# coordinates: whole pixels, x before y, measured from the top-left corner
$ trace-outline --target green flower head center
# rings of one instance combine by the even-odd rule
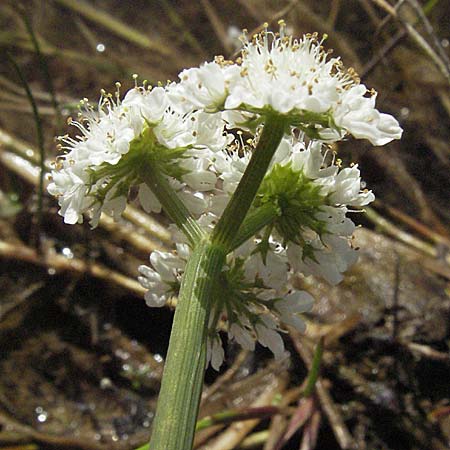
[[[214,302],[216,314],[214,318],[211,330],[215,330],[216,325],[222,312],[225,312],[229,323],[238,322],[245,317],[247,322],[252,322],[256,320],[253,313],[249,309],[250,305],[258,306],[261,302],[254,291],[255,288],[263,288],[263,283],[259,280],[252,282],[246,280],[244,265],[245,260],[241,258],[236,258],[229,264],[228,270],[223,271],[215,286],[214,297]]]
[[[269,203],[276,206],[278,210],[278,215],[275,219],[273,225],[286,242],[293,242],[299,245],[305,245],[304,232],[309,229],[321,236],[326,232],[326,223],[316,217],[327,203],[327,196],[321,193],[321,186],[306,176],[302,170],[295,170],[290,163],[286,165],[276,164],[263,180],[255,202],[256,207]]]
[[[124,154],[116,164],[104,163],[95,169],[90,169],[90,185],[93,186],[100,182],[96,189],[95,196],[98,201],[102,202],[109,191],[114,188],[114,197],[127,194],[131,186],[140,183],[140,174],[146,164],[150,164],[166,175],[179,179],[188,172],[179,165],[179,159],[185,158],[185,153],[188,149],[188,147],[167,148],[159,143],[150,124],[144,128],[141,134],[130,142],[128,152]]]

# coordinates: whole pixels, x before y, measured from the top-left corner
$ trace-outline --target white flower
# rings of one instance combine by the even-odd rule
[[[144,210],[149,213],[152,212],[158,213],[161,212],[161,204],[157,198],[153,193],[149,187],[145,183],[139,184],[139,190],[138,195],[139,201]]]
[[[213,338],[207,339],[207,351],[206,358],[207,364],[211,363],[211,366],[217,371],[219,371],[225,357],[224,352],[220,338],[218,335],[214,335]]]
[[[328,153],[322,154],[322,144],[313,142],[306,147],[303,143],[285,139],[280,146],[282,151],[279,157],[274,159],[272,168],[266,176],[255,201],[256,208],[272,201],[279,207],[279,214],[274,218],[272,235],[273,243],[278,242],[287,249],[287,258],[292,270],[322,277],[332,284],[336,284],[342,280],[343,274],[357,259],[357,253],[351,246],[350,238],[355,228],[354,222],[346,216],[348,211],[347,206],[359,207],[367,204],[374,200],[374,195],[369,191],[361,191],[360,171],[356,165],[341,170],[331,161]]]
[[[181,276],[184,271],[189,251],[187,245],[183,244],[177,244],[177,254],[168,252],[154,251],[150,254],[150,262],[152,267],[143,265],[138,268],[141,275],[138,279],[142,286],[148,290],[145,295],[145,299],[148,305],[154,307],[162,307],[172,295],[178,294],[174,290],[174,286],[180,284],[181,280]]]
[[[64,216],[65,223],[82,222],[84,213],[91,213],[91,225],[96,226],[101,213],[112,213],[117,219],[125,208],[128,190],[134,184],[140,185],[139,198],[147,211],[160,212],[161,205],[154,195],[140,182],[139,171],[144,159],[149,163],[153,161],[171,182],[177,182],[176,176],[182,179],[188,187],[185,193],[182,185],[178,184],[181,196],[198,215],[204,212],[206,203],[196,192],[211,189],[217,178],[213,172],[207,170],[213,154],[227,145],[232,137],[224,131],[225,123],[219,114],[207,114],[201,111],[193,111],[185,114],[178,111],[170,101],[166,88],[158,87],[151,90],[141,87],[136,87],[127,93],[123,101],[114,101],[104,93],[97,112],[84,100],[84,115],[79,122],[71,121],[82,133],[75,138],[65,136],[61,138],[66,154],[60,158],[52,173],[48,191],[57,197],[61,208],[59,213]]]
[[[280,359],[284,356],[285,352],[283,340],[277,330],[277,323],[272,317],[267,315],[263,315],[260,322],[255,325],[255,329],[259,342],[265,347],[269,348],[274,355],[275,359]]]
[[[234,322],[230,326],[228,332],[229,338],[239,343],[243,349],[251,351],[255,350],[255,338],[252,334],[247,327],[239,325],[239,324]]]
[[[70,224],[74,224],[82,220],[82,216],[81,212],[87,207],[86,193],[87,189],[87,173],[82,170],[76,170],[80,168],[75,167],[76,173],[72,167],[67,167],[67,169],[53,172],[52,176],[52,180],[48,187],[48,192],[52,195],[58,197],[60,208],[60,213],[64,218],[64,222]]]
[[[231,79],[239,75],[239,67],[232,63],[225,61],[221,58],[216,58],[216,61],[205,63],[197,68],[186,69],[179,74],[180,83],[170,85],[169,94],[175,103],[184,111],[188,111],[194,109],[203,109],[208,112],[220,110],[228,94],[228,86]]]
[[[245,265],[245,277],[249,280],[255,280],[260,279],[263,281],[264,285],[275,290],[276,292],[281,293],[286,287],[288,279],[288,262],[285,253],[281,248],[277,252],[275,249],[267,254],[266,260],[264,263],[261,253],[252,253],[248,258]]]
[[[245,43],[240,62],[240,76],[230,78],[228,85],[228,93],[224,105],[225,110],[237,110],[263,114],[273,111],[286,116],[293,126],[297,126],[315,138],[317,134],[324,140],[340,140],[346,132],[358,138],[367,138],[375,145],[382,145],[400,137],[402,131],[397,122],[392,116],[379,113],[375,108],[375,96],[365,97],[367,90],[361,83],[353,70],[345,71],[340,59],[328,57],[322,46],[323,40],[318,40],[316,35],[305,35],[300,41],[284,35],[284,26],[282,25],[280,38],[267,31]]]
[[[366,97],[368,90],[363,84],[353,86],[344,92],[341,104],[337,105],[335,116],[335,121],[338,126],[346,130],[355,137],[368,139],[374,145],[384,145],[395,139],[400,139],[402,134],[402,130],[395,118],[390,115],[382,113],[375,109],[376,93],[370,93],[370,97]]]
[[[275,308],[280,315],[280,320],[286,324],[291,325],[299,331],[303,333],[306,328],[306,324],[297,314],[310,311],[314,303],[313,297],[305,291],[294,291],[279,300],[275,302]]]
[[[372,192],[363,190],[358,165],[343,169],[323,142],[343,139],[348,133],[380,146],[400,137],[402,131],[395,119],[375,109],[376,95],[361,84],[354,71],[345,71],[339,59],[328,57],[316,35],[306,35],[298,41],[286,35],[283,23],[279,35],[266,31],[244,44],[242,55],[233,63],[222,58],[182,72],[179,82],[149,89],[144,85],[130,90],[122,100],[103,94],[97,111],[84,102],[84,117],[74,123],[81,135],[61,138],[66,153],[56,164],[48,190],[58,199],[66,223],[82,222],[84,213],[91,214],[91,224],[95,227],[103,211],[118,220],[125,208],[130,187],[138,186],[138,199],[145,211],[160,213],[165,203],[163,197],[154,194],[145,182],[156,169],[207,236],[211,234],[246,171],[267,119],[275,114],[287,132],[274,155],[245,222],[237,234],[235,244],[211,290],[211,310],[207,333],[207,359],[217,371],[225,358],[218,326],[225,323],[229,338],[252,351],[257,342],[271,350],[277,359],[284,356],[283,323],[303,332],[306,326],[301,315],[311,309],[314,300],[310,295],[293,287],[292,281],[296,272],[320,276],[332,284],[340,283],[344,273],[358,258],[350,242],[355,226],[346,213],[374,201]],[[149,266],[141,266],[139,280],[146,290],[145,298],[149,306],[162,307],[171,296],[178,294],[191,250],[185,243],[188,239],[170,223],[176,248],[173,252],[151,252]]]
[[[358,258],[356,250],[353,249],[346,238],[333,235],[325,235],[322,240],[316,238],[309,243],[314,250],[314,259],[303,256],[303,248],[293,243],[288,244],[287,251],[287,255],[294,271],[300,272],[306,275],[314,275],[322,278],[332,285],[335,285],[342,281],[344,272],[356,262]]]
[[[228,337],[241,345],[245,349],[254,350],[256,339],[264,346],[269,348],[277,358],[283,357],[284,347],[283,341],[279,333],[282,322],[293,325],[300,330],[304,330],[305,325],[299,314],[308,311],[312,305],[311,297],[304,292],[296,292],[288,281],[289,268],[287,258],[283,249],[279,248],[268,254],[266,264],[262,260],[261,255],[254,253],[258,240],[250,240],[227,257],[227,261],[217,285],[213,290],[212,307],[208,328],[208,360],[217,371],[224,360],[224,354],[218,328],[217,318],[228,321]],[[190,252],[189,246],[177,243],[177,253],[154,251],[150,257],[151,267],[141,265],[139,281],[149,291],[144,295],[148,305],[159,307],[164,305],[171,296],[177,294]],[[293,316],[289,317],[291,311]]]
[[[374,201],[375,197],[371,191],[365,191],[361,192],[361,183],[360,172],[357,165],[352,166],[354,167],[342,169],[334,179],[334,185],[329,189],[333,192],[330,199],[330,202],[337,205],[364,206]]]

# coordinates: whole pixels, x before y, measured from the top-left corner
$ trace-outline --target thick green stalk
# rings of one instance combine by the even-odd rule
[[[151,165],[151,163],[143,163],[140,173],[140,177],[148,186],[161,203],[163,209],[170,218],[185,235],[188,239],[193,247],[204,235],[204,233],[190,213],[171,187],[168,181],[161,171]]]
[[[212,241],[218,245],[224,246],[228,251],[232,248],[233,242],[244,219],[253,201],[274,154],[283,136],[286,127],[285,120],[282,116],[273,114],[267,116],[264,128],[258,144],[242,178],[236,190],[228,204],[222,216],[214,229]]]
[[[206,346],[207,328],[211,303],[211,294],[215,283],[220,273],[225,260],[225,254],[221,248],[213,245],[204,239],[195,247],[187,264],[180,290],[164,371],[150,445],[150,450],[190,450],[192,447],[206,360]]]

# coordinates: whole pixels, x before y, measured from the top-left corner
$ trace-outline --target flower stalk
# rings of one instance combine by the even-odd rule
[[[150,163],[143,162],[140,174],[141,179],[144,181],[158,199],[163,207],[164,210],[169,217],[185,235],[192,246],[199,242],[205,234],[190,213],[182,201],[178,197],[174,190],[171,187],[166,177],[156,168]]]
[[[173,324],[157,408],[150,445],[151,450],[187,450],[192,448],[194,434],[206,360],[206,344],[207,328],[211,303],[211,294],[215,281],[220,273],[225,260],[225,254],[221,248],[213,245],[207,240],[202,240],[194,249],[188,261],[182,282]]]
[[[242,224],[237,235],[234,240],[231,249],[232,250],[237,248],[255,235],[266,226],[272,223],[280,214],[279,208],[274,203],[267,203],[250,212],[249,212]]]
[[[233,247],[233,242],[246,215],[255,197],[261,183],[266,173],[273,156],[280,143],[286,128],[286,124],[283,116],[274,114],[268,114],[266,120],[264,128],[257,146],[240,182],[215,228],[213,234],[212,241],[218,245],[222,245],[229,252]]]

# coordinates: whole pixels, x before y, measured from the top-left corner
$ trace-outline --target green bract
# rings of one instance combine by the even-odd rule
[[[138,137],[131,141],[129,149],[116,164],[104,163],[94,170],[90,168],[90,186],[98,185],[94,197],[98,201],[102,203],[108,194],[113,198],[128,194],[130,187],[143,181],[140,174],[142,170],[142,166],[144,161],[160,173],[174,178],[180,180],[188,171],[179,165],[179,160],[185,158],[185,153],[191,147],[184,147],[168,148],[162,145],[158,142],[151,126],[147,126]]]
[[[326,203],[327,197],[321,193],[321,186],[305,176],[303,170],[296,170],[292,168],[292,163],[284,165],[276,164],[264,179],[258,192],[255,202],[256,208],[269,204],[275,205],[279,212],[270,225],[278,231],[285,243],[292,242],[302,246],[306,244],[304,236],[305,231],[309,229],[321,236],[326,232],[326,223],[316,217]]]

